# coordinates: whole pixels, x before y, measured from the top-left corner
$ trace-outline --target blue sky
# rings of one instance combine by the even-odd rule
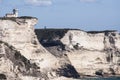
[[[19,11],[19,16],[33,16],[38,18],[39,20],[38,25],[37,23],[36,28],[44,28],[45,25],[48,28],[75,28],[85,30],[112,30],[110,29],[118,30],[120,33],[120,0],[0,0],[0,16],[4,16],[7,13],[11,13],[13,8],[17,8]]]

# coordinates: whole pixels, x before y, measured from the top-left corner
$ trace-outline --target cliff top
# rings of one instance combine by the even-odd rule
[[[111,32],[117,32],[117,30],[105,30],[103,31],[85,31],[88,33],[94,34],[98,33],[102,33]]]
[[[61,32],[59,33],[63,32],[61,33],[66,33],[67,31],[72,30],[82,31],[93,34],[101,33],[105,33],[108,32],[106,33],[111,32],[117,32],[117,30],[109,30],[97,31],[85,31],[80,29],[76,29],[66,28],[61,29],[60,27],[60,29],[58,28],[59,29],[53,28],[46,28],[44,29],[36,29],[36,31],[40,31],[42,33],[46,33],[46,32],[51,34],[52,33],[53,34],[57,32]]]
[[[20,25],[22,23],[27,23],[29,22],[30,24],[31,25],[35,25],[37,23],[38,19],[36,17],[26,16],[22,16],[20,17],[0,17],[0,20],[3,21],[11,21],[15,22]],[[28,21],[33,21],[31,22]]]
[[[59,38],[59,39],[63,37],[65,34],[66,33],[70,30],[74,30],[81,31],[85,32],[89,34],[89,33],[92,34],[105,33],[105,34],[111,32],[117,32],[117,30],[111,30],[97,31],[85,31],[78,29],[71,29],[67,28],[63,29],[58,29],[52,28],[54,29],[50,28],[45,29],[47,28],[43,29],[35,29],[35,32],[37,36],[40,41],[44,39],[46,39],[48,41],[55,40],[53,39]]]
[[[0,20],[11,20],[15,21],[17,19],[37,19],[38,21],[38,18],[29,16],[23,16],[19,17],[0,17]]]
[[[81,29],[71,29],[67,28],[61,29],[49,28],[47,29],[35,29],[36,34],[37,34],[40,39],[42,38],[51,40],[52,39],[56,37],[62,38],[65,34],[66,33],[70,30],[78,30],[79,31]],[[48,36],[48,34],[49,34],[49,35]]]

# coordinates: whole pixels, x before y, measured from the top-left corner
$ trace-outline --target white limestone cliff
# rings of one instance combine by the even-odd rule
[[[113,72],[109,70],[112,68],[115,74],[120,74],[120,65],[119,67],[120,59],[120,45],[119,47],[120,41],[120,37],[119,33],[118,33],[114,31],[103,32],[93,33],[87,33],[83,31],[69,30],[61,40],[61,42],[71,49],[75,49],[76,48],[77,50],[69,52],[66,52],[66,53],[68,56],[71,63],[76,69],[79,73],[87,75],[96,75],[96,71],[103,70],[104,73],[111,73]]]
[[[42,45],[46,47],[45,48],[55,55],[58,57],[60,56],[60,53],[62,53],[61,56],[64,55],[66,55],[71,64],[72,65],[73,65],[79,74],[83,75],[87,75],[96,76],[99,72],[101,75],[108,74],[106,75],[116,74],[120,75],[120,36],[118,32],[114,31],[95,31],[87,32],[80,30],[72,30],[66,29],[60,30],[54,29],[52,30],[46,29],[46,32],[41,30],[36,30],[38,37],[39,41],[41,41]],[[54,36],[49,37],[50,35],[47,37],[51,39],[52,40],[49,40],[45,37],[41,35],[38,34],[39,33],[41,33],[38,31],[42,31],[43,34],[48,33],[52,33],[50,34]],[[46,46],[48,45],[49,45],[48,42],[51,44],[55,44],[56,45]],[[55,54],[59,54],[59,56],[57,55]],[[45,43],[46,43],[48,44],[46,45]],[[47,41],[45,42],[43,41]]]
[[[86,32],[81,30],[59,29],[51,29],[35,30],[34,32],[34,25],[38,22],[37,18],[31,17],[27,17],[23,16],[25,17],[19,17],[15,18],[11,17],[10,18],[4,17],[6,18],[0,18],[0,75],[2,75],[5,79],[5,77],[9,80],[16,80],[14,79],[21,80],[40,80],[44,79],[49,80],[73,80],[73,78],[79,78],[79,76],[86,75],[94,76],[103,75],[120,75],[120,35],[118,32],[114,31],[100,31]]]
[[[0,41],[0,80],[27,80],[24,78],[28,78],[34,80],[45,78],[44,79],[46,78],[41,75],[43,75],[38,69],[37,70],[38,66],[32,63],[29,62],[31,61],[27,59],[23,56],[22,56],[20,52],[18,51],[12,46],[7,43]],[[39,74],[39,78],[38,76]]]
[[[38,21],[37,18],[29,17],[24,17],[10,18],[4,17],[6,18],[1,18],[0,21],[0,41],[4,42],[14,47],[15,47],[16,50],[20,52],[21,56],[22,55],[29,60],[30,60],[30,63],[34,63],[40,68],[39,71],[40,71],[47,74],[47,72],[51,72],[53,68],[54,69],[56,69],[60,66],[59,65],[57,58],[55,57],[50,53],[43,47],[41,45],[38,41],[38,40],[34,32],[34,26],[37,22]],[[3,63],[2,65],[4,65]],[[3,69],[2,67],[1,69]]]

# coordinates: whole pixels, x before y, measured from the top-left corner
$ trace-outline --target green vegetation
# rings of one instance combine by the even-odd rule
[[[38,19],[36,17],[26,16],[22,16],[18,17],[0,17],[1,20],[10,20],[13,19],[11,20],[16,19],[32,19],[33,18]]]
[[[22,17],[18,17],[16,18],[23,19],[34,19],[32,18],[38,19],[36,17],[26,16],[20,16]]]
[[[59,39],[63,37],[65,34],[65,32],[66,34],[68,30],[80,30],[78,29],[48,29],[44,28],[46,29],[36,29],[35,31],[37,36],[40,41],[40,42],[44,40],[47,40],[47,42],[52,41],[56,38],[60,38]]]
[[[9,20],[16,21],[16,17],[0,17],[0,20]]]
[[[16,22],[16,19],[35,19],[33,18],[38,19],[36,17],[26,16],[22,16],[20,17],[0,17],[0,20],[11,20]]]
[[[98,33],[102,33],[113,32],[117,32],[117,30],[105,30],[103,31],[85,31],[88,33],[94,34]]]
[[[61,30],[63,29],[36,29],[36,31],[35,29],[36,33],[41,41],[41,39],[47,39],[49,41],[53,40],[55,37],[59,37],[60,38],[64,36],[64,34],[69,30],[65,29]]]
[[[0,20],[10,20],[15,22],[19,25],[21,24],[16,20],[19,19],[23,19],[23,21],[24,23],[26,19],[35,19],[39,20],[35,17],[27,16],[23,16],[19,17],[0,17]]]

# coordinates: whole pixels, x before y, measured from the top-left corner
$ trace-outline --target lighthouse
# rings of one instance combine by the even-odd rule
[[[18,17],[18,9],[13,9],[13,13],[7,13],[5,17]]]

